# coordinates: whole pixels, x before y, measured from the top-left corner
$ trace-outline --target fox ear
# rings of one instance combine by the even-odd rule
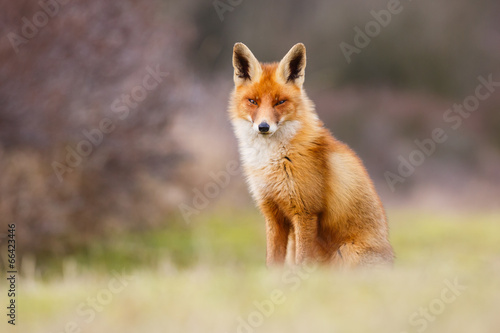
[[[252,81],[254,82],[258,80],[262,72],[261,66],[259,62],[247,46],[242,43],[235,43],[233,50],[233,57],[234,77],[234,81],[236,86],[242,85]]]
[[[289,82],[293,83],[299,87],[302,87],[304,81],[306,62],[306,49],[303,43],[295,44],[280,62],[278,68],[278,74],[284,82],[289,83]]]

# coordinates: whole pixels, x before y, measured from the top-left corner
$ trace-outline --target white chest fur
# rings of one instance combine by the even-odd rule
[[[280,125],[275,133],[269,136],[259,134],[252,128],[252,124],[248,121],[239,119],[233,121],[234,130],[239,142],[239,147],[241,158],[246,174],[251,193],[255,198],[267,187],[274,185],[269,183],[274,177],[282,161],[289,152],[290,148],[290,141],[296,134],[300,127],[300,121],[288,121]]]
[[[269,165],[284,158],[290,149],[289,145],[290,141],[296,134],[300,127],[300,121],[288,121],[279,126],[276,132],[271,135],[262,135],[256,132],[252,127],[251,123],[247,121],[238,119],[233,122],[235,133],[238,139],[241,157],[243,164],[247,167],[259,169],[264,169]]]

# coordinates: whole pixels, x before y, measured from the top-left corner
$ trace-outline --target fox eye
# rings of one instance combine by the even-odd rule
[[[253,99],[248,99],[249,102],[255,105],[258,105],[256,101]]]
[[[281,100],[275,104],[275,106],[280,105],[286,102],[286,100]]]

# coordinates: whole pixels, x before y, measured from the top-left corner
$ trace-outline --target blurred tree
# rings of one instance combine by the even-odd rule
[[[172,197],[186,186],[187,181],[177,174],[183,154],[172,140],[169,131],[172,117],[183,104],[172,87],[183,84],[183,50],[187,36],[173,20],[167,20],[162,2],[120,1],[105,2],[93,0],[84,3],[72,2],[63,5],[53,1],[44,2],[22,1],[3,4],[5,18],[0,21],[1,31],[24,37],[26,41],[18,45],[8,38],[3,38],[0,45],[0,104],[0,214],[4,223],[17,223],[20,251],[59,254],[88,243],[97,235],[105,235],[115,230],[142,229],[164,220],[164,215],[174,209]],[[156,85],[150,73],[155,71],[164,72]],[[102,131],[103,118],[107,124],[108,133]],[[36,33],[26,36],[28,29],[35,29]],[[145,89],[146,84],[155,88]],[[149,82],[143,82],[149,74]]]

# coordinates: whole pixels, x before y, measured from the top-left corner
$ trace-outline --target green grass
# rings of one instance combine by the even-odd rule
[[[391,238],[397,257],[394,269],[388,270],[339,272],[331,269],[317,269],[312,272],[284,270],[269,271],[265,267],[265,238],[263,220],[256,210],[246,211],[218,212],[201,216],[188,227],[180,225],[168,229],[132,235],[123,235],[112,240],[97,242],[86,252],[63,260],[72,262],[73,269],[64,269],[64,274],[54,275],[46,281],[29,275],[20,281],[18,332],[63,332],[68,322],[75,322],[82,332],[237,332],[241,319],[260,319],[257,326],[240,332],[456,332],[499,332],[500,328],[498,282],[500,278],[500,214],[474,213],[456,215],[401,211],[390,212]],[[89,299],[106,292],[113,277],[112,271],[123,267],[132,272],[133,278],[122,291],[112,295],[112,300],[96,312],[93,320],[76,312]],[[447,295],[447,282],[457,280],[466,287],[454,301],[445,304],[442,313],[430,312],[432,320],[418,321],[418,311],[439,305],[443,292]],[[274,293],[281,293],[280,302],[270,310],[269,303]],[[270,315],[262,314],[255,302],[266,305]]]

